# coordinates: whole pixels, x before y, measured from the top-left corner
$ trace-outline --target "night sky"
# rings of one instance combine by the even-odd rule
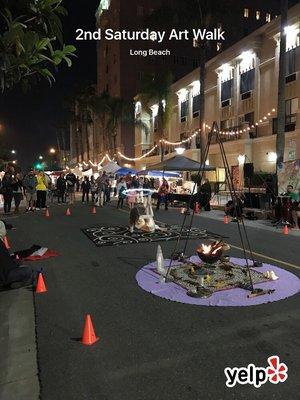
[[[0,95],[0,123],[5,127],[1,132],[1,145],[9,149],[16,149],[18,153],[18,161],[25,170],[36,160],[39,154],[46,155],[51,145],[57,147],[55,126],[66,119],[67,114],[62,105],[64,97],[72,93],[76,87],[82,83],[89,83],[96,82],[96,41],[76,42],[75,37],[75,31],[79,26],[93,31],[95,27],[95,12],[100,0],[64,0],[63,5],[67,8],[69,15],[63,20],[64,30],[64,43],[73,44],[77,47],[77,59],[73,59],[73,66],[60,68],[55,76],[57,81],[50,87],[48,83],[42,82],[32,88],[26,95],[18,88]]]

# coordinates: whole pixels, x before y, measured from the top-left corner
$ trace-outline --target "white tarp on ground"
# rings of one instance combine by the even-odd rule
[[[121,168],[116,162],[110,161],[112,162],[109,162],[105,165],[102,167],[102,171],[106,171],[107,173],[112,174],[116,173],[120,168],[121,170]]]

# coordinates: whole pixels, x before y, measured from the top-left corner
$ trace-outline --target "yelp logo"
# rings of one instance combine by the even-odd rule
[[[287,370],[288,372],[288,368],[286,364],[281,362],[280,361],[278,356],[272,356],[267,359],[268,363],[268,367],[257,367],[253,364],[250,364],[246,367],[235,367],[233,368],[227,367],[223,370],[227,379],[226,382],[226,386],[230,388],[235,386],[237,384],[243,385],[248,384],[252,385],[257,388],[264,384],[268,381],[274,384],[277,384],[281,382],[285,382],[288,377]]]

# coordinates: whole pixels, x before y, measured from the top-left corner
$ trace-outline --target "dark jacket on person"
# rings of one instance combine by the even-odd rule
[[[23,181],[23,185],[27,193],[33,194],[36,193],[36,187],[38,182],[37,181],[37,177],[33,174],[27,174],[24,179]]]
[[[67,187],[73,187],[71,188],[75,187],[76,183],[77,183],[77,179],[74,173],[68,173],[66,176],[66,181]]]
[[[1,192],[4,194],[11,194],[12,196],[13,190],[12,183],[12,179],[13,178],[4,176],[2,181]]]
[[[60,177],[57,179],[56,186],[58,191],[63,192],[66,190],[66,180],[64,178]]]
[[[17,179],[18,180],[13,180],[12,182],[12,186],[13,192],[22,192],[23,190],[23,185],[21,180]]]
[[[83,192],[88,193],[90,190],[91,186],[89,181],[84,180],[82,183],[81,188]]]
[[[9,252],[6,248],[4,243],[0,238],[0,282],[2,285],[6,285],[7,283],[9,272],[17,267],[18,267],[18,265],[15,260],[11,257]]]

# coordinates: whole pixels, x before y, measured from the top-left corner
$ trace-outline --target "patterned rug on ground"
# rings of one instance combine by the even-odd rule
[[[178,225],[173,225],[171,226],[166,226],[167,230],[166,232],[156,231],[152,233],[148,232],[144,232],[136,230],[132,233],[130,232],[129,227],[119,226],[98,226],[82,229],[82,230],[96,246],[115,246],[132,244],[169,241],[178,239],[181,227]],[[224,237],[206,230],[193,227],[190,231],[189,236],[188,235],[188,227],[184,227],[181,238],[184,241],[188,236],[191,239],[215,239],[224,238]]]

